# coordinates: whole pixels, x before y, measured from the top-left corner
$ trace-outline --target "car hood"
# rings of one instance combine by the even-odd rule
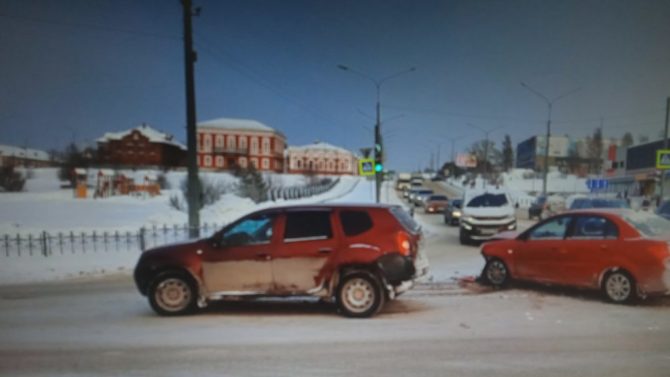
[[[463,214],[468,216],[483,217],[495,217],[514,216],[515,213],[514,208],[510,207],[466,207],[461,210]]]
[[[510,240],[515,239],[519,236],[520,232],[516,231],[505,231],[497,234],[492,238],[495,240]]]
[[[149,249],[143,252],[142,256],[146,258],[149,257],[158,257],[169,256],[186,253],[186,252],[195,250],[204,246],[206,242],[206,239],[198,239],[196,240],[188,240],[169,244],[163,245]]]

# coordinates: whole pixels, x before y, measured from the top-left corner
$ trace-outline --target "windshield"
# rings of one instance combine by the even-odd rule
[[[635,228],[644,236],[651,237],[670,236],[670,220],[669,220],[657,215],[645,212],[635,212],[630,214],[624,215],[624,219]]]
[[[446,201],[448,200],[446,196],[440,195],[432,195],[430,198],[431,201]]]
[[[597,198],[593,199],[577,199],[571,204],[571,209],[577,209],[600,208],[630,208],[628,202],[622,199],[612,199]]]
[[[467,207],[500,207],[504,206],[508,204],[507,196],[504,194],[495,194],[488,193],[481,195],[477,196],[468,202]]]
[[[458,200],[453,200],[451,203],[453,207],[457,208],[461,208],[462,204],[462,200],[460,199],[456,199]]]

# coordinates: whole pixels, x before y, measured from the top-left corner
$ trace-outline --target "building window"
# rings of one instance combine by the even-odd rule
[[[208,155],[204,156],[204,163],[205,167],[210,167],[212,164],[212,157]]]
[[[334,169],[334,165],[332,161],[329,161],[328,164],[328,171],[333,171]]]
[[[258,159],[256,158],[250,158],[250,160],[251,166],[252,166],[256,169],[258,169]]]
[[[320,160],[318,163],[318,169],[319,171],[323,171],[324,169],[324,161]]]
[[[211,139],[211,135],[207,134],[205,134],[204,137],[204,146],[203,150],[206,152],[210,152],[211,150],[212,141]]]
[[[267,138],[263,138],[262,141],[262,151],[263,155],[269,155],[270,153],[270,140]]]
[[[244,151],[248,148],[247,143],[247,137],[243,136],[240,136],[239,139],[239,148],[243,151]]]
[[[258,138],[254,137],[252,137],[250,143],[250,154],[255,155],[259,154],[258,153]]]
[[[228,135],[226,138],[227,145],[227,149],[230,151],[234,151],[236,149],[236,145],[235,136],[233,135]]]
[[[216,156],[215,162],[216,166],[217,167],[222,168],[224,165],[224,161],[223,156]]]
[[[262,169],[264,169],[266,170],[270,168],[270,164],[268,159],[267,158],[263,158],[262,161]]]
[[[299,160],[295,161],[296,163],[297,169],[302,169],[303,165],[302,167],[303,163],[302,165],[302,160],[298,159]]]
[[[223,148],[224,146],[224,140],[223,135],[216,135],[215,138],[215,146],[218,150],[218,148]]]
[[[247,167],[247,158],[245,157],[240,157],[239,159],[239,163],[240,167],[245,168]]]

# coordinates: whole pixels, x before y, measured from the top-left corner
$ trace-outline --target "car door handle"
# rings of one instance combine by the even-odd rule
[[[332,252],[334,250],[331,248],[322,248],[318,250],[318,253],[321,254],[328,254]]]
[[[256,254],[257,259],[268,260],[272,259],[269,253],[267,253],[260,252]]]

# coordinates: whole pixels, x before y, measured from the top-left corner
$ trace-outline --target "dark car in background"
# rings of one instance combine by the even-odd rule
[[[458,225],[462,214],[461,209],[463,201],[462,199],[452,199],[448,204],[444,211],[444,220],[445,224],[451,225],[455,226]]]
[[[141,294],[147,297],[152,308],[160,315],[178,315],[187,314],[218,300],[267,297],[313,296],[336,304],[341,314],[351,317],[369,317],[377,313],[388,299],[392,299],[412,286],[414,280],[428,273],[428,262],[418,250],[422,236],[420,228],[400,206],[378,205],[309,205],[264,209],[245,216],[220,230],[211,237],[180,244],[161,246],[142,253],[134,272],[135,282]]]
[[[535,218],[539,220],[542,219],[543,213],[548,207],[548,202],[547,197],[542,195],[536,198],[532,203],[528,210],[528,218],[531,220]]]
[[[659,207],[656,212],[658,215],[670,220],[670,200],[666,200],[666,201],[662,203]]]

